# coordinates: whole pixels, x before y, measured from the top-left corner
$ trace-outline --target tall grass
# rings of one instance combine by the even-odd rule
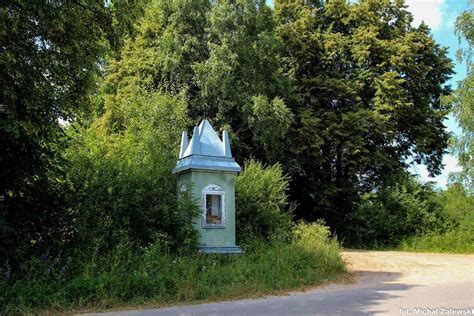
[[[109,255],[84,265],[80,272],[67,279],[59,277],[57,272],[52,278],[44,274],[28,276],[12,283],[4,281],[0,286],[0,311],[7,313],[19,313],[36,312],[43,310],[58,312],[76,309],[100,309],[128,305],[136,305],[144,303],[158,306],[182,302],[198,302],[259,296],[281,290],[290,290],[317,284],[334,279],[347,271],[339,255],[339,247],[338,242],[327,238],[327,229],[314,225],[299,225],[299,231],[291,243],[275,243],[254,245],[242,256],[208,255],[201,254],[181,255],[173,254],[157,243],[140,250],[133,250],[126,245],[121,245]]]
[[[399,247],[399,249],[405,251],[451,253],[474,253],[474,236],[472,230],[465,230],[462,229],[458,230],[454,230],[441,234],[433,233],[422,236],[417,236],[411,237],[403,241]]]

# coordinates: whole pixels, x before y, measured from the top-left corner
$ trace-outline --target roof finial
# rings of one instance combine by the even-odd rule
[[[182,158],[186,149],[188,146],[188,134],[186,130],[182,132],[181,144],[180,147],[179,158]]]
[[[198,154],[200,153],[200,144],[199,137],[200,139],[199,127],[197,126],[194,127],[193,135],[191,141],[189,155]]]
[[[224,152],[224,156],[230,158],[232,157],[230,144],[228,132],[224,129],[222,133],[223,146]]]

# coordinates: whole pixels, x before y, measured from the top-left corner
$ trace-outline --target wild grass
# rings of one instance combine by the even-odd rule
[[[114,250],[110,255],[98,260],[93,260],[82,268],[80,272],[68,278],[63,278],[57,273],[50,277],[45,274],[32,274],[12,283],[3,281],[0,285],[0,310],[7,314],[47,312],[63,312],[73,310],[100,310],[115,307],[145,304],[153,306],[159,306],[180,303],[212,301],[239,298],[252,297],[311,286],[335,279],[346,273],[345,266],[339,255],[339,246],[336,240],[327,238],[327,231],[315,225],[298,226],[299,230],[292,242],[286,243],[255,244],[242,256],[211,255],[197,254],[179,255],[173,254],[158,244],[151,245],[145,249],[137,251],[123,245]]]
[[[472,231],[463,230],[459,231],[453,231],[455,230],[442,234],[433,233],[422,236],[411,237],[403,241],[399,247],[399,250],[405,251],[424,252],[451,253],[474,253],[474,237]]]

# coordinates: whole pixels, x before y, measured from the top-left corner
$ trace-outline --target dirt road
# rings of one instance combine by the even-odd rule
[[[442,284],[448,282],[467,280],[474,282],[474,255],[461,255],[422,253],[395,252],[377,251],[344,251],[342,256],[350,271],[360,278],[372,277],[374,274],[379,275],[394,276],[394,281],[414,285],[419,285]]]
[[[115,315],[280,315],[434,315],[474,314],[474,255],[421,254],[417,253],[361,251],[346,251],[341,254],[356,278],[354,284],[335,284],[317,288],[304,292],[291,293],[286,296],[273,296],[260,299],[253,299],[188,306],[111,313]]]

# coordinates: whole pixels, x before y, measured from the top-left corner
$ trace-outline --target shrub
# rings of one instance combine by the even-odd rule
[[[324,221],[321,220],[313,223],[307,224],[302,222],[295,226],[293,233],[293,240],[296,244],[305,245],[311,247],[316,244],[317,245],[322,245],[328,242],[331,234],[329,227],[324,225]]]
[[[295,249],[304,249],[311,253],[316,253],[316,257],[319,257],[318,261],[321,260],[326,260],[334,265],[334,269],[342,271],[345,271],[344,264],[339,254],[340,245],[335,236],[331,237],[330,228],[325,225],[324,221],[320,220],[316,222],[308,224],[301,222],[296,225],[293,231],[292,240],[292,244]],[[315,267],[315,269],[326,269],[325,264],[320,262],[321,267]],[[331,273],[329,270],[324,273]]]
[[[376,192],[366,193],[361,196],[361,200],[355,212],[350,215],[344,238],[344,242],[351,246],[362,247],[391,247],[399,245],[402,240],[409,236],[420,235],[436,229],[442,229],[445,219],[442,210],[442,204],[436,192],[428,185],[421,185],[415,179],[409,178],[406,182],[387,187]]]
[[[439,193],[441,202],[443,206],[442,213],[444,219],[441,226],[428,231],[421,235],[408,237],[400,244],[399,249],[409,251],[440,252],[463,253],[474,253],[474,236],[472,232],[474,229],[474,196],[470,194],[460,184],[453,184],[445,191]]]
[[[237,177],[236,186],[236,225],[238,242],[245,244],[255,240],[285,240],[290,237],[293,224],[291,214],[291,210],[288,204],[288,197],[287,193],[289,180],[283,173],[281,168],[278,164],[269,167],[265,167],[259,162],[251,161],[246,163],[241,174]]]
[[[74,248],[86,250],[87,255],[103,252],[122,242],[128,242],[137,246],[147,245],[158,237],[174,245],[173,249],[186,247],[193,248],[196,243],[196,235],[190,220],[198,208],[189,200],[177,201],[176,192],[176,180],[171,171],[176,161],[180,132],[186,125],[186,103],[180,98],[155,93],[139,96],[116,109],[117,115],[112,121],[109,110],[107,120],[103,117],[90,128],[74,130],[74,126],[68,130],[73,142],[64,155],[69,165],[67,172],[70,186],[68,198],[70,216],[72,220],[72,239],[75,243]],[[114,128],[102,124],[103,120]]]
[[[443,205],[443,210],[444,216],[448,219],[450,224],[455,227],[458,225],[463,225],[463,223],[468,223],[473,221],[474,211],[474,192],[470,192],[464,188],[461,184],[457,183],[449,186],[446,191],[444,191],[440,194]]]

